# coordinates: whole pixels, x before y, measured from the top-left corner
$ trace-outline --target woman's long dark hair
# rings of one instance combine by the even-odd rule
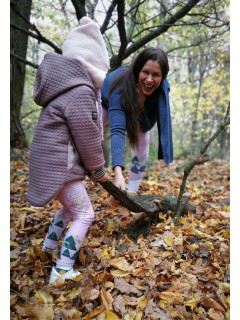
[[[124,72],[119,75],[112,84],[110,88],[110,94],[118,85],[122,85],[122,95],[121,102],[123,106],[126,113],[126,127],[127,135],[129,142],[132,147],[138,146],[139,140],[139,133],[138,135],[140,129],[139,120],[142,110],[139,102],[136,83],[137,84],[140,72],[148,60],[156,61],[160,64],[162,72],[162,80],[166,79],[169,69],[168,59],[166,53],[160,48],[151,47],[143,50],[136,58],[128,67]]]

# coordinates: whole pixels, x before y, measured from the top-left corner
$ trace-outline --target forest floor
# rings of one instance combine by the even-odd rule
[[[60,206],[56,200],[52,200],[46,207],[38,209],[31,208],[26,200],[28,177],[28,167],[29,155],[27,150],[11,150],[11,207],[10,211],[11,303],[11,320],[29,319],[46,320],[56,319],[111,320],[122,319],[126,320],[183,319],[197,319],[230,320],[230,272],[229,268],[230,252],[229,165],[228,161],[212,160],[195,167],[189,176],[184,195],[190,196],[190,203],[197,207],[196,213],[189,212],[181,217],[178,225],[173,224],[173,212],[159,213],[153,224],[144,220],[145,226],[136,238],[125,231],[137,223],[136,216],[123,207],[114,208],[109,205],[109,195],[101,186],[86,179],[85,184],[90,196],[96,215],[95,220],[90,228],[79,254],[79,258],[75,266],[82,273],[74,280],[58,281],[54,287],[48,284],[51,269],[57,257],[52,254],[45,255],[40,248],[53,215]],[[183,161],[177,161],[172,165],[167,167],[159,162],[148,168],[140,190],[141,194],[171,195],[177,197],[183,174]]]

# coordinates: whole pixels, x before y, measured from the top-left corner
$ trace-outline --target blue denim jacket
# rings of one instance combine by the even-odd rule
[[[124,70],[127,67],[122,67],[107,75],[101,88],[102,104],[103,108],[107,108],[109,112],[109,118],[111,133],[111,146],[112,164],[113,168],[118,165],[124,168],[125,166],[124,157],[126,126],[126,114],[121,103],[121,94],[122,88],[119,86],[113,90],[109,98],[109,90],[114,77]],[[169,98],[170,85],[168,80],[163,80],[160,86],[159,95],[155,105],[158,109],[156,115],[156,119],[149,124],[146,131],[150,130],[157,121],[158,129],[159,146],[158,149],[158,159],[163,159],[167,165],[173,161],[173,150],[172,133],[171,116]]]

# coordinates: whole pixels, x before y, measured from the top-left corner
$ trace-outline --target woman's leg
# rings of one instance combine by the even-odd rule
[[[139,143],[138,147],[134,148],[133,152],[133,156],[131,161],[130,170],[130,176],[128,186],[128,192],[137,192],[140,184],[144,175],[145,170],[147,163],[149,155],[150,133],[150,131],[149,131],[145,133],[140,133]]]

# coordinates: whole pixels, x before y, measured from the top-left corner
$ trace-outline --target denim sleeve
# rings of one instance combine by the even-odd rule
[[[124,154],[125,146],[126,124],[126,114],[121,104],[121,90],[116,91],[111,94],[109,101],[109,119],[111,134],[111,147],[112,163],[112,167],[118,166],[125,167]]]

